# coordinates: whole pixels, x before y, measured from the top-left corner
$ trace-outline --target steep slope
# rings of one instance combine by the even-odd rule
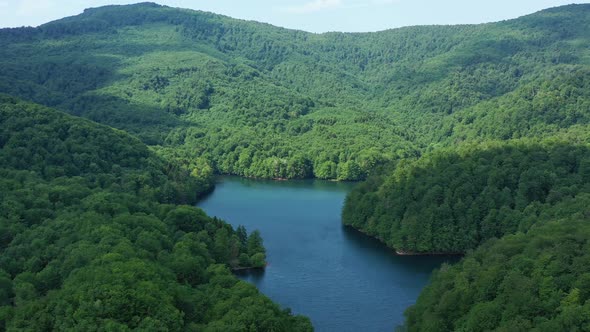
[[[537,217],[540,225],[525,234],[521,233],[488,242],[469,254],[459,263],[453,266],[445,266],[432,277],[431,284],[425,288],[415,305],[406,312],[407,322],[404,331],[574,331],[587,329],[590,323],[590,271],[588,262],[590,250],[589,195],[585,194],[560,204]]]
[[[220,220],[206,216],[200,209],[170,203],[193,203],[197,196],[208,190],[209,180],[195,178],[185,169],[163,161],[137,139],[125,133],[37,105],[0,95],[0,330],[26,330],[37,331],[60,330],[147,330],[174,331],[197,330],[210,331],[250,329],[261,331],[311,331],[309,319],[293,316],[259,293],[255,287],[234,277],[227,267],[236,265],[259,266],[264,263],[264,250],[258,232],[248,236],[243,228],[234,231],[231,226]]]
[[[570,133],[569,137],[543,143],[531,142],[527,140],[504,143],[487,143],[459,149],[440,149],[412,162],[399,162],[393,172],[386,172],[356,187],[347,197],[343,211],[343,222],[379,239],[400,252],[421,253],[463,253],[489,239],[520,231],[528,230],[537,214],[567,198],[590,192],[590,153],[586,131]],[[578,136],[582,144],[573,144],[568,138]]]
[[[220,172],[254,177],[362,179],[377,165],[388,161],[417,156],[427,150],[473,138],[487,126],[486,138],[504,139],[558,131],[574,124],[588,124],[587,87],[590,59],[590,5],[573,5],[551,9],[510,21],[482,25],[413,27],[363,34],[333,33],[313,34],[196,11],[184,10],[144,3],[130,6],[110,6],[86,10],[83,14],[49,23],[38,28],[0,29],[0,39],[5,46],[0,51],[0,91],[48,105],[132,132],[150,145],[162,145],[164,150],[188,162],[200,157],[199,166]],[[544,100],[542,117],[512,117],[497,107],[521,95]],[[559,107],[562,98],[569,98],[569,90],[583,91],[572,110]],[[507,131],[491,119],[506,118],[519,128]],[[523,105],[510,103],[511,113],[528,112]],[[551,121],[568,117],[567,121]]]
[[[461,253],[466,255],[455,266],[443,266],[433,277],[414,305],[406,311],[406,323],[398,331],[565,331],[584,330],[590,321],[589,308],[588,260],[590,184],[590,131],[586,126],[574,127],[556,136],[543,139],[523,139],[482,143],[452,148],[443,148],[426,154],[417,160],[400,162],[380,169],[366,181],[356,186],[347,197],[343,211],[343,222],[379,239],[401,254]]]

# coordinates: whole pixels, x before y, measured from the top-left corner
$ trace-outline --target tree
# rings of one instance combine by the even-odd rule
[[[239,225],[236,230],[236,233],[240,242],[241,251],[243,252],[247,251],[248,237],[246,229],[243,225]]]
[[[263,241],[259,231],[255,230],[249,235],[247,243],[247,249],[248,255],[252,256],[258,253],[262,253],[263,254],[265,253],[265,249],[263,245]]]

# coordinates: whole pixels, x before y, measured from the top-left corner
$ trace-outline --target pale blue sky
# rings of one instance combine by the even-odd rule
[[[260,21],[284,27],[314,32],[337,31],[360,32],[381,30],[412,25],[447,24],[481,23],[514,18],[543,9],[572,3],[572,1],[554,0],[231,0],[161,0],[156,2],[170,6],[204,10],[239,18]],[[111,4],[121,4],[134,3],[139,1],[111,0],[0,0],[0,27],[13,27],[26,25],[35,26],[63,17],[79,14],[85,8]],[[577,3],[590,3],[590,1],[578,0]]]

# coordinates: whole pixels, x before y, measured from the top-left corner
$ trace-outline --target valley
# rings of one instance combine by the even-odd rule
[[[0,28],[0,331],[34,330],[249,331],[373,330],[426,331],[552,331],[587,330],[590,323],[589,199],[590,181],[590,3],[551,8],[507,21],[472,25],[418,26],[367,33],[311,33],[199,11],[141,3],[99,7],[36,27]],[[417,255],[394,255],[395,251]]]

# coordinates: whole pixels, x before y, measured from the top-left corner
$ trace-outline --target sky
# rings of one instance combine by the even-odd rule
[[[157,0],[153,1],[163,5],[203,10],[238,18],[269,23],[277,26],[319,33],[329,31],[359,32],[376,31],[412,25],[452,24],[468,24],[490,22],[514,18],[548,8],[568,4],[575,1],[549,0]],[[112,4],[124,4],[135,3],[141,1],[109,0],[0,0],[0,27],[36,26],[60,18],[79,14],[86,8]],[[576,3],[590,3],[590,0],[577,0]]]

